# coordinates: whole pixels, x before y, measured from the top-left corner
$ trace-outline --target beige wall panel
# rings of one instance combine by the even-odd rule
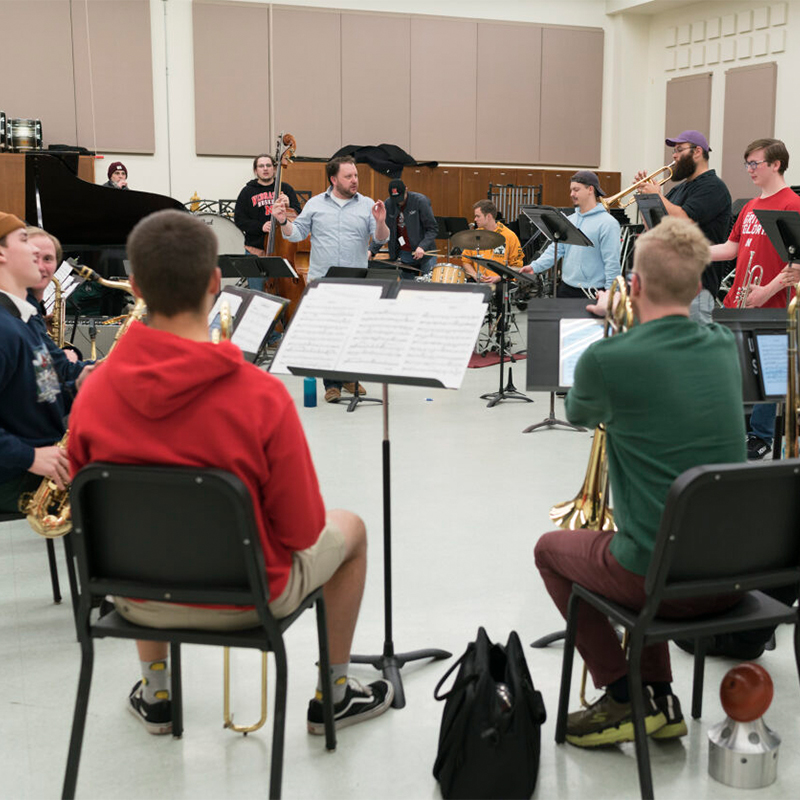
[[[155,147],[150,8],[149,0],[72,0],[72,27],[74,39],[75,79],[75,98],[78,127],[78,145],[101,151],[140,153],[154,153]]]
[[[539,163],[596,166],[600,164],[604,34],[600,29],[545,27],[542,32],[542,71],[540,149]]]
[[[294,134],[298,144],[297,155],[329,158],[342,146],[341,25],[341,14],[322,10],[304,10],[275,7],[273,11],[274,128]],[[370,69],[377,69],[378,64],[366,65]],[[385,113],[377,105],[377,113]]]
[[[410,18],[397,15],[376,15],[343,13],[341,17],[342,67],[342,144],[364,145],[394,144],[408,151],[410,134]]]
[[[0,100],[0,109],[10,118],[28,118],[41,119],[45,147],[50,143],[76,144],[76,123],[73,86],[73,72],[70,25],[70,5],[68,0],[0,0],[0,28],[3,33],[0,49],[0,72],[4,77]]]
[[[733,199],[756,197],[758,192],[743,165],[745,149],[750,142],[758,138],[774,137],[777,72],[777,63],[769,63],[726,70],[722,173],[721,177],[726,183]]]
[[[697,75],[676,78],[667,82],[665,124],[665,138],[674,137],[686,130],[700,130],[708,139],[710,135],[712,73],[702,73]],[[672,147],[664,145],[664,160],[661,165],[657,164],[648,165],[644,168],[650,173],[660,166],[672,163]],[[713,162],[713,154],[718,155],[721,149],[721,142],[709,142],[713,152],[711,166],[719,167],[719,161]],[[674,184],[670,182],[664,185],[667,192]]]
[[[410,153],[416,160],[461,161],[476,161],[476,131],[475,122],[477,90],[477,23],[457,20],[431,19],[414,16],[411,20],[411,98]],[[496,111],[486,111],[494,116]]]
[[[203,2],[195,0],[193,7],[195,110],[196,151],[198,155],[221,155],[254,156],[260,152],[272,152],[274,148],[269,129],[269,17],[266,5]]]
[[[535,163],[539,158],[539,145],[542,30],[540,26],[478,23],[477,72],[477,160],[490,162]]]

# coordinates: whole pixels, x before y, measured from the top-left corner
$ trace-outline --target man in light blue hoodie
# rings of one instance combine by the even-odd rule
[[[590,170],[580,170],[571,177],[570,188],[570,197],[577,209],[567,218],[592,241],[593,246],[560,245],[559,254],[562,258],[562,274],[556,293],[558,298],[585,297],[586,291],[608,289],[616,276],[620,274],[620,225],[597,200],[605,194],[600,187],[597,175]],[[554,267],[554,246],[552,242],[539,257],[529,265],[522,268],[521,272],[538,274]]]

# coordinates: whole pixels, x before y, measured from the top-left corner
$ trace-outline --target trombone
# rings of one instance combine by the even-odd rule
[[[223,713],[224,721],[223,728],[246,735],[261,728],[267,721],[267,693],[268,683],[267,660],[267,652],[261,651],[261,696],[260,719],[255,723],[248,726],[235,724],[230,709],[230,647],[223,647]],[[232,334],[233,320],[230,305],[227,300],[222,300],[219,309],[219,327],[214,327],[211,333],[211,341],[215,344],[229,340]]]
[[[672,179],[673,170],[671,165],[665,165],[623,190],[609,197],[599,198],[600,202],[607,212],[616,205],[620,208],[625,208],[636,201],[633,197],[625,203],[621,203],[620,200],[627,195],[637,191],[644,183],[653,182],[660,186]],[[667,172],[664,177],[657,179],[661,174]]]

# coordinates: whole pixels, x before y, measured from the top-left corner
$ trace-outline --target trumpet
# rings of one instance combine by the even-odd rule
[[[225,647],[223,651],[223,715],[224,721],[223,728],[246,735],[261,728],[267,721],[267,682],[268,678],[267,667],[267,652],[261,652],[261,704],[259,720],[253,724],[248,726],[235,724],[230,709],[230,647]],[[211,337],[212,343],[217,344],[221,341],[229,340],[231,335],[233,321],[230,306],[227,301],[222,301],[219,310],[219,327],[212,330]]]
[[[624,203],[619,202],[623,197],[636,191],[644,184],[652,181],[661,186],[672,178],[673,170],[671,165],[665,165],[623,190],[609,197],[599,198],[600,202],[607,211],[616,205],[620,208],[625,208],[635,202],[635,197]],[[666,172],[665,176],[657,180],[658,176]]]
[[[751,290],[755,286],[760,286],[763,275],[763,268],[759,265],[753,265],[754,251],[751,251],[747,269],[742,286],[737,290],[736,299],[736,307],[741,309],[746,307],[746,302]]]

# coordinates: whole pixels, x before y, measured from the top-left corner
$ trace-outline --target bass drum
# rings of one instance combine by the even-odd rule
[[[241,255],[245,253],[244,246],[244,235],[229,218],[213,213],[204,212],[193,215],[213,229],[218,241],[218,254],[223,255]]]

